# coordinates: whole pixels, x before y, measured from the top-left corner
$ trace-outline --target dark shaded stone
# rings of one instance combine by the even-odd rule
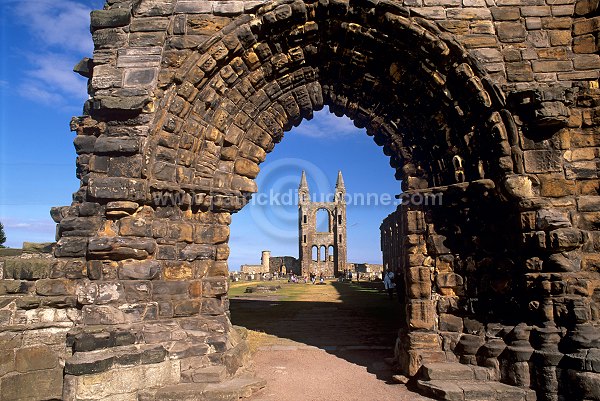
[[[441,314],[439,318],[439,330],[443,331],[456,332],[460,333],[463,329],[463,320],[459,317],[453,315],[447,314]]]
[[[174,301],[173,308],[173,315],[176,317],[197,315],[200,311],[201,301],[197,299],[188,300],[175,302]]]
[[[156,246],[155,240],[148,238],[122,237],[98,237],[89,240],[88,254],[90,258],[97,259],[110,259],[114,260],[135,259],[146,259],[150,254],[154,253]]]
[[[97,154],[129,154],[138,152],[139,148],[139,143],[137,138],[125,137],[113,137],[101,136],[95,141],[94,152]]]
[[[190,261],[199,260],[214,259],[215,255],[215,250],[214,246],[209,245],[189,244],[184,247],[180,252],[180,258],[184,260]]]
[[[91,24],[92,30],[103,28],[108,28],[124,26],[129,24],[131,20],[131,14],[129,8],[115,8],[107,10],[95,10],[91,12]]]
[[[45,296],[51,296],[74,295],[75,293],[75,287],[74,283],[70,280],[66,279],[41,279],[36,282],[36,290],[37,294]]]

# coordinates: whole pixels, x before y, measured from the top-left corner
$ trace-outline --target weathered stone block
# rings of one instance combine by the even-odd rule
[[[528,150],[523,152],[525,166],[525,170],[530,173],[544,173],[561,170],[561,156],[560,152],[549,150]]]
[[[558,72],[571,71],[573,68],[572,62],[567,60],[561,61],[563,60],[552,61],[554,60],[533,60],[532,65],[534,72]]]
[[[567,179],[572,179],[577,180],[598,178],[598,170],[596,161],[591,160],[589,161],[580,161],[568,163],[565,164],[565,175]]]
[[[580,230],[572,228],[559,228],[561,229],[554,230],[549,233],[549,237],[551,242],[551,246],[555,249],[560,250],[565,250],[572,249],[576,248],[582,244],[583,240],[582,233]]]
[[[110,259],[114,260],[135,259],[145,259],[156,250],[156,241],[151,238],[123,237],[98,237],[89,240],[88,255],[94,259]]]
[[[137,138],[125,137],[113,137],[101,136],[97,138],[95,143],[94,152],[100,154],[126,154],[138,152],[139,148],[139,143]]]
[[[165,32],[134,32],[129,34],[129,45],[132,47],[140,47],[144,48],[151,47],[158,47],[164,44],[165,36]]]
[[[185,260],[190,261],[205,259],[214,259],[215,255],[215,250],[214,246],[209,245],[193,244],[188,244],[181,250],[180,255],[181,259]]]
[[[137,18],[132,21],[131,20],[130,29],[131,32],[149,31],[166,31],[169,25],[169,19],[165,18],[157,17],[148,17],[146,18]]]
[[[578,210],[582,212],[600,212],[600,196],[580,196],[577,201]]]
[[[439,330],[444,331],[461,333],[463,329],[463,322],[462,318],[454,315],[448,314],[440,314],[439,319]]]
[[[0,387],[2,390],[0,393],[0,401],[7,401],[33,400],[52,399],[62,399],[63,379],[63,371],[61,367],[49,370],[34,371],[25,373],[11,373],[4,376],[0,379]]]
[[[410,300],[407,309],[409,321],[409,327],[413,329],[420,329],[433,330],[435,325],[435,319],[436,315],[432,301],[426,300]]]
[[[113,306],[105,305],[85,305],[82,309],[82,320],[84,324],[93,325],[109,325],[125,323],[126,319],[122,311]]]
[[[526,30],[524,25],[518,22],[500,22],[496,24],[498,37],[500,41],[507,43],[513,43],[524,42],[526,35]]]
[[[187,300],[174,302],[173,307],[173,315],[177,317],[190,316],[197,315],[200,311],[202,301],[198,299],[190,299],[192,300]]]
[[[521,15],[520,11],[518,7],[492,7],[491,12],[494,20],[499,21],[515,21],[520,19]]]
[[[50,277],[52,267],[56,260],[41,258],[32,258],[30,259],[6,259],[4,262],[4,277],[19,280],[36,280]]]
[[[128,260],[121,262],[120,267],[118,272],[119,278],[127,280],[131,279],[136,280],[151,280],[159,276],[161,269],[160,263],[154,260],[134,261],[136,260]]]
[[[571,227],[571,222],[569,216],[568,210],[552,209],[542,209],[536,212],[536,228],[539,230],[547,230],[547,231],[559,228],[567,227]]]
[[[163,278],[166,280],[191,280],[194,276],[194,271],[191,264],[187,262],[167,262],[163,270]]]
[[[70,216],[62,219],[59,225],[60,234],[63,236],[70,236],[81,237],[94,235],[100,228],[103,224],[103,220],[101,216],[83,217],[70,217]]]
[[[108,10],[95,10],[91,12],[91,24],[92,30],[103,28],[108,28],[119,27],[123,26],[128,25],[131,19],[131,15],[129,9],[125,8],[116,8]]]
[[[152,281],[152,298],[155,300],[184,299],[188,298],[188,283],[184,281]]]
[[[58,366],[58,356],[55,352],[45,345],[36,346],[17,349],[15,355],[15,367],[18,372],[27,372],[48,369],[52,369]]]
[[[202,292],[205,297],[210,297],[219,296],[227,294],[228,288],[228,280],[223,277],[209,277],[211,278],[206,278],[202,280]]]
[[[220,299],[210,298],[203,298],[202,301],[201,310],[202,314],[209,315],[220,315],[225,313],[225,307],[223,303]]]
[[[158,364],[144,365],[109,370],[105,372],[77,377],[76,395],[80,399],[102,399],[112,397],[119,394],[124,394],[133,393],[142,389],[163,387],[172,384],[178,383],[180,376],[180,362],[176,360],[174,361],[166,361]]]
[[[531,65],[529,62],[511,62],[506,64],[507,79],[512,82],[527,82],[533,80],[533,73]]]
[[[449,272],[445,272],[443,273],[438,273],[436,277],[436,285],[440,288],[455,288],[463,285],[463,278],[459,275],[455,273]]]
[[[136,111],[141,111],[152,100],[147,95],[129,96],[110,96],[96,95],[94,98],[93,108],[97,110],[104,110],[109,111],[113,110]]]
[[[75,283],[71,280],[67,279],[41,279],[36,282],[36,293],[40,295],[47,296],[75,295],[76,289]]]
[[[576,190],[576,185],[575,181],[565,179],[563,174],[541,174],[537,176],[540,182],[540,195],[550,197],[561,197],[575,194]]]
[[[595,36],[591,34],[579,36],[573,38],[573,51],[576,53],[592,54],[597,52],[598,48]]]
[[[146,198],[146,181],[134,179],[117,177],[112,177],[108,178],[104,177],[96,177],[94,178],[90,178],[87,191],[88,191],[88,195],[95,199],[129,201],[133,202],[147,199]]]

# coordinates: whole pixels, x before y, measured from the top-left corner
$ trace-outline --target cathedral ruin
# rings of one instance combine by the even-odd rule
[[[405,202],[382,225],[385,249],[403,278],[405,313],[397,317],[398,331],[394,359],[398,369],[438,399],[465,400],[484,391],[486,399],[600,400],[600,104],[599,10],[597,0],[110,0],[90,17],[95,51],[75,68],[88,79],[89,96],[81,116],[72,119],[79,183],[71,204],[51,210],[58,229],[52,255],[4,259],[0,276],[0,400],[172,400],[195,394],[208,399],[218,398],[214,375],[238,386],[240,395],[253,384],[233,377],[248,360],[248,346],[229,321],[228,266],[231,215],[243,208],[255,191],[259,165],[292,128],[326,105],[338,116],[345,115],[366,132],[390,159],[390,173],[403,182],[403,196],[443,193],[443,205],[435,207]],[[333,251],[333,260],[314,262],[326,269],[340,269],[346,256]],[[307,234],[306,247],[336,244]]]
[[[338,172],[333,202],[312,202],[305,173],[303,170],[298,191],[299,221],[299,252],[302,275],[316,274],[318,276],[322,274],[327,277],[336,277],[343,273],[346,269],[347,252],[345,187],[341,171]],[[317,214],[323,210],[326,223],[326,228],[322,231],[317,228]]]

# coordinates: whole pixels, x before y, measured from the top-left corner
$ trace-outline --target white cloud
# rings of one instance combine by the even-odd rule
[[[41,83],[34,80],[27,80],[19,85],[18,92],[22,97],[48,105],[64,106],[65,100],[61,95],[55,92],[49,90],[43,87]]]
[[[71,60],[59,54],[49,53],[42,56],[33,57],[29,57],[32,68],[24,73],[25,78],[18,86],[18,91],[21,96],[47,104],[58,105],[63,105],[67,102],[65,98],[74,98],[80,100],[86,96],[86,81],[72,72]]]
[[[14,85],[18,95],[31,100],[56,107],[75,106],[80,107],[87,94],[86,80],[72,71],[73,66],[84,56],[92,56],[93,44],[89,28],[90,19],[89,14],[91,10],[102,6],[103,0],[64,0],[60,1],[50,0],[0,0],[4,3],[0,6],[26,31],[21,34],[31,37],[33,44],[27,47],[8,45],[13,54],[18,53],[25,64],[23,68],[22,79]],[[0,83],[0,87],[7,86]]]
[[[12,217],[4,217],[0,219],[5,229],[29,229],[38,231],[51,232],[55,230],[56,225],[50,217],[43,219],[32,219],[22,220]]]
[[[12,8],[14,13],[18,17],[21,24],[25,25],[32,34],[47,46],[54,46],[63,50],[91,54],[93,46],[89,29],[89,14],[92,8],[91,2],[85,5],[81,2],[66,0],[57,1],[53,0],[29,0],[15,2]]]
[[[338,117],[329,112],[328,106],[315,114],[315,118],[309,121],[305,121],[298,127],[295,128],[290,132],[294,135],[300,135],[315,138],[327,138],[331,139],[337,137],[343,137],[351,135],[356,135],[361,132],[347,116]]]

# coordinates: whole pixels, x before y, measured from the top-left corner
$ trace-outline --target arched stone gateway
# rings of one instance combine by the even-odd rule
[[[179,397],[203,391],[208,398],[219,386],[187,383],[220,381],[235,374],[247,357],[247,346],[229,322],[227,292],[229,222],[255,191],[259,165],[287,131],[326,105],[339,116],[347,115],[382,147],[403,186],[405,202],[382,223],[383,262],[403,274],[407,315],[400,317],[396,361],[405,374],[414,375],[425,362],[455,361],[488,367],[489,378],[536,391],[539,399],[600,399],[598,312],[600,228],[599,178],[598,3],[585,0],[410,0],[230,1],[182,0],[109,0],[104,10],[92,12],[93,59],[80,62],[76,71],[90,78],[86,115],[72,120],[81,186],[71,206],[53,209],[58,238],[53,258],[6,259],[0,282],[0,349],[6,350],[0,364],[0,399],[167,399],[174,390]]]

